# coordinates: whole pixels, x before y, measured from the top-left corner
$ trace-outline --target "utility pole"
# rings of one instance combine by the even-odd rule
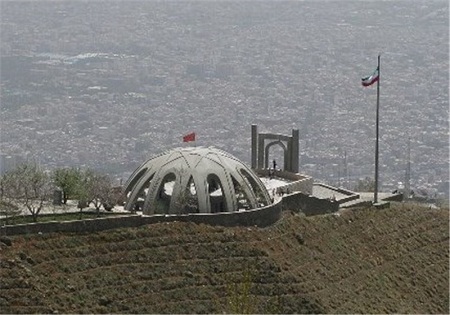
[[[378,65],[377,69],[378,69],[377,91],[376,115],[376,135],[375,156],[375,180],[374,199],[374,203],[378,203],[378,196],[379,174],[379,110],[380,88],[380,55],[378,55]]]
[[[403,197],[405,199],[409,199],[411,190],[410,187],[411,166],[410,144],[410,136],[408,139],[408,157],[405,174],[405,181]]]
[[[348,187],[349,181],[348,167],[347,158],[347,153],[345,149],[344,154],[344,173],[345,183],[346,183],[344,187],[345,188],[350,188]]]

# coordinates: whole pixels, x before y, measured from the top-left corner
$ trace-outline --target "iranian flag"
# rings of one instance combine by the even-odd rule
[[[369,76],[365,77],[361,79],[362,81],[362,85],[365,87],[369,86],[373,84],[379,80],[379,68],[377,67],[375,71]]]

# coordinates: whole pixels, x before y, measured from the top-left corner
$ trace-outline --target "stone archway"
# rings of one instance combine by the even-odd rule
[[[299,169],[299,133],[298,129],[292,129],[292,136],[269,133],[258,133],[257,125],[251,125],[252,130],[251,167],[254,169],[267,169],[269,166],[268,158],[269,158],[269,148],[278,144],[283,148],[284,154],[284,169],[289,172],[298,173]]]
[[[265,157],[264,162],[264,168],[270,168],[269,162],[269,156],[270,148],[277,145],[280,146],[283,151],[283,164],[284,166],[288,165],[289,162],[288,159],[289,158],[287,152],[287,144],[286,144],[282,141],[277,140],[269,143],[265,146],[264,157]]]

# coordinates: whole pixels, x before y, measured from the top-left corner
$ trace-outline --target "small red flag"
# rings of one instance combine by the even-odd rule
[[[195,141],[195,132],[193,132],[184,136],[183,137],[183,142],[188,142]]]

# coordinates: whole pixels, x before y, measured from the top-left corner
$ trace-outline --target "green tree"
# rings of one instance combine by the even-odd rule
[[[42,170],[35,164],[22,164],[2,176],[1,192],[2,200],[6,200],[10,204],[10,208],[25,206],[32,216],[34,221],[36,222],[39,214],[43,208],[45,203],[50,200],[54,186],[52,184],[50,178],[47,173]]]
[[[63,194],[63,203],[66,204],[68,199],[73,198],[79,199],[78,194],[80,190],[80,185],[82,185],[83,171],[77,168],[60,168],[53,171],[52,177],[55,185],[61,189]]]
[[[112,181],[109,176],[90,169],[80,170],[78,174],[78,179],[76,184],[73,188],[73,195],[77,197],[78,201],[78,207],[80,210],[80,218],[82,218],[82,210],[88,207],[92,203],[96,210],[98,216],[101,206],[111,209],[116,203],[116,199],[112,187]]]
[[[191,176],[186,186],[184,188],[182,185],[182,178],[187,176],[187,170],[182,169],[178,178],[178,183],[180,191],[178,197],[176,201],[177,213],[185,214],[190,213],[195,213],[199,212],[198,198],[194,181]]]

